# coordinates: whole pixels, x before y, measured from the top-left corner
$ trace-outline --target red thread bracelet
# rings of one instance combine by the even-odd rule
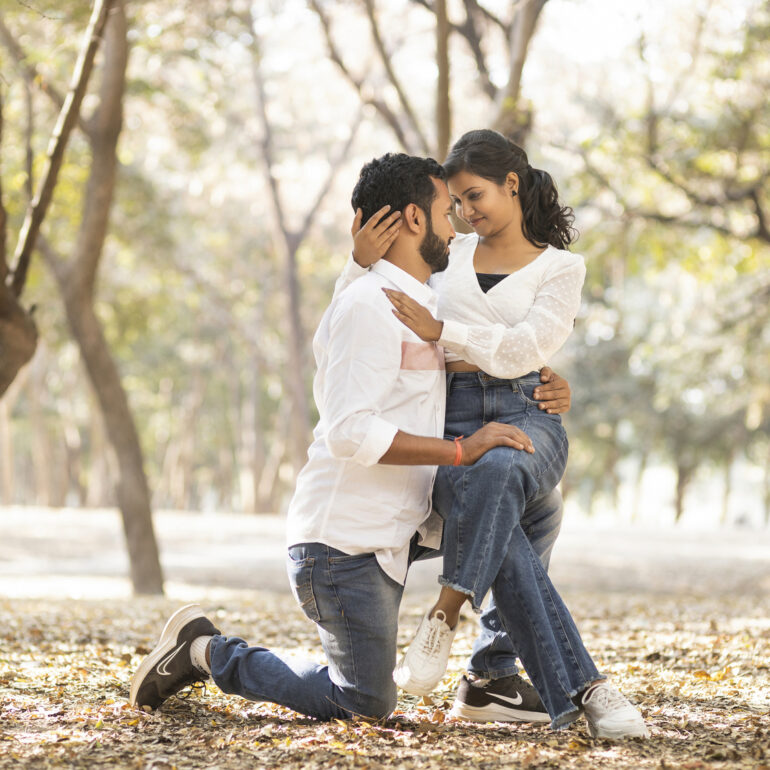
[[[462,450],[462,446],[460,442],[465,436],[460,436],[456,438],[455,437],[454,441],[456,445],[456,452],[455,459],[453,465],[458,466],[461,464],[463,451]]]

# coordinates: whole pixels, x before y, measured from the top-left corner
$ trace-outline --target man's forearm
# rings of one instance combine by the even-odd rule
[[[379,461],[380,464],[410,465],[454,465],[457,450],[455,442],[441,439],[414,435],[398,430],[389,448]]]

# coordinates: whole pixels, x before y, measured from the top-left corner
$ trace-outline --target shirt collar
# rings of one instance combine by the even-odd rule
[[[402,291],[410,296],[414,299],[422,304],[428,304],[435,296],[435,292],[426,284],[422,283],[405,271],[388,261],[380,258],[371,268],[371,270],[378,273],[396,285]]]

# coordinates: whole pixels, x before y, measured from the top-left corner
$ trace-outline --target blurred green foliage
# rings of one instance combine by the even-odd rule
[[[770,13],[767,2],[679,2],[677,8],[690,25],[641,31],[627,48],[623,83],[596,68],[594,87],[570,95],[572,107],[560,138],[549,130],[548,103],[524,90],[537,117],[530,143],[544,160],[560,157],[563,197],[575,206],[589,272],[576,331],[554,366],[570,378],[574,406],[567,419],[572,451],[564,491],[589,509],[602,499],[624,516],[645,515],[637,500],[623,509],[619,492],[624,484],[641,490],[640,475],[656,465],[673,469],[668,515],[681,516],[692,483],[735,466],[751,470],[765,519],[770,511],[770,234],[764,216],[770,216]],[[129,5],[132,43],[118,190],[98,288],[97,311],[123,375],[139,430],[156,507],[279,508],[291,489],[292,472],[285,456],[288,321],[282,275],[260,152],[249,35],[228,14],[228,3],[148,2]],[[14,485],[5,498],[26,503],[111,504],[109,453],[75,348],[68,336],[54,282],[38,257],[29,278],[28,299],[36,304],[42,344],[30,369],[10,394]],[[284,202],[292,217],[311,202],[359,100],[329,62],[316,20],[302,2],[260,5],[259,38],[278,156],[277,174]],[[377,116],[365,113],[362,132],[298,256],[307,347],[349,248],[349,193],[361,162],[397,145]],[[2,18],[47,81],[64,90],[88,14],[88,3],[4,3]],[[5,125],[1,172],[11,234],[17,233],[25,206],[25,85],[6,50],[0,49]],[[76,231],[88,161],[86,143],[74,135],[44,232],[66,254]],[[416,89],[425,86],[424,119],[431,120],[432,16],[405,0],[403,10],[414,23],[408,65]],[[471,100],[474,125],[484,125],[484,99],[474,93],[471,57],[457,49],[453,54],[457,124],[469,123],[462,99]],[[46,93],[36,88],[31,139],[38,169],[57,111]],[[541,22],[541,34],[564,4],[552,0]],[[263,475],[262,502],[253,500],[254,472]],[[394,24],[387,30],[395,48],[403,42]],[[57,469],[46,475],[43,459]]]

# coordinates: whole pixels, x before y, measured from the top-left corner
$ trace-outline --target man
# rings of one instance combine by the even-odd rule
[[[448,247],[455,234],[449,219],[452,207],[441,166],[432,160],[390,153],[365,165],[353,194],[353,207],[369,218],[386,205],[401,212],[401,225],[385,256],[371,271],[336,296],[324,315],[313,342],[318,368],[313,390],[320,417],[288,514],[289,574],[293,592],[306,615],[316,623],[329,666],[282,658],[269,650],[221,635],[195,604],[181,609],[170,618],[157,645],[132,677],[130,703],[154,708],[188,684],[211,676],[220,689],[252,700],[275,702],[316,718],[387,717],[396,705],[396,688],[391,675],[395,664],[398,611],[410,558],[440,544],[440,522],[430,516],[430,494],[437,465],[472,464],[492,447],[505,446],[521,451],[534,451],[527,435],[515,427],[492,422],[462,441],[443,441],[445,381],[442,350],[433,343],[425,343],[396,319],[383,289],[401,290],[435,312],[437,300],[425,281],[448,264]]]

